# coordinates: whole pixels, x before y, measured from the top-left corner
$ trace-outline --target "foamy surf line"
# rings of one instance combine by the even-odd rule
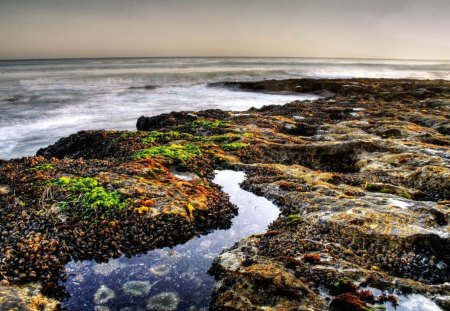
[[[58,102],[58,90],[52,98],[48,96],[34,101],[22,102],[6,112],[9,116],[4,119],[0,125],[0,130],[2,134],[0,138],[0,158],[7,159],[15,157],[34,155],[38,149],[53,143],[60,138],[82,130],[108,129],[125,130],[135,130],[136,119],[142,115],[156,115],[173,111],[191,110],[196,111],[208,109],[219,109],[241,111],[273,104],[279,105],[296,100],[311,100],[318,99],[317,95],[300,94],[290,95],[271,95],[239,91],[233,91],[221,88],[211,88],[203,84],[193,84],[181,86],[160,87],[150,91],[145,90],[135,90],[103,92],[86,98],[84,103],[80,97],[68,101],[67,96],[59,100],[65,104],[49,104],[48,101]]]

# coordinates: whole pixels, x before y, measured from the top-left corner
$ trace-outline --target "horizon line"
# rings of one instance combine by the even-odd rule
[[[414,59],[402,58],[384,58],[362,57],[321,57],[299,56],[116,56],[114,57],[71,57],[49,58],[14,58],[0,59],[0,62],[29,61],[60,61],[83,60],[103,60],[126,59],[174,59],[187,58],[196,59],[207,58],[211,59],[216,58],[221,58],[225,59],[227,58],[236,59],[240,58],[244,59],[248,58],[259,59],[257,58],[266,59],[329,59],[352,60],[387,60],[410,61],[450,61],[450,59],[432,59],[418,58]]]

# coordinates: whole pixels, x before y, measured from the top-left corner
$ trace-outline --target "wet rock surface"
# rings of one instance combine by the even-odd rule
[[[450,271],[449,266],[449,214],[450,208],[449,139],[439,126],[447,124],[450,104],[449,82],[413,81],[351,81],[318,81],[314,87],[307,83],[303,89],[313,90],[326,89],[336,93],[336,97],[309,102],[295,102],[282,106],[267,106],[236,118],[251,127],[254,141],[249,143],[249,147],[239,152],[239,160],[236,166],[247,171],[248,177],[243,184],[243,188],[271,199],[280,207],[282,214],[271,226],[267,233],[245,239],[218,257],[212,270],[217,280],[210,309],[220,310],[376,310],[377,306],[394,306],[405,302],[402,295],[414,293],[431,299],[424,305],[417,305],[413,310],[432,308],[448,309]],[[286,85],[280,82],[265,81],[260,83],[236,84],[241,88],[262,91],[294,91],[295,84],[303,81],[287,81]],[[397,95],[392,93],[393,88],[400,90]]]
[[[160,148],[160,143],[148,133],[98,131],[94,132],[83,132],[64,139],[42,152],[47,158],[37,156],[2,162],[0,169],[0,220],[1,246],[0,259],[0,277],[12,284],[20,284],[37,281],[41,283],[43,294],[64,296],[64,287],[57,283],[66,279],[64,265],[71,260],[94,260],[104,262],[111,258],[141,254],[155,248],[175,245],[186,241],[198,234],[204,234],[213,229],[229,227],[237,208],[229,203],[227,195],[211,182],[212,170],[217,157],[226,154],[217,147],[201,143],[185,150],[176,143],[170,149]],[[196,178],[186,180],[170,171],[194,171]],[[143,150],[153,150],[158,154],[137,154]],[[85,141],[100,141],[86,145]]]
[[[235,210],[223,192],[211,182],[213,169],[232,168],[247,171],[248,177],[242,185],[245,189],[268,198],[280,207],[281,215],[270,227],[268,232],[242,240],[217,258],[211,271],[217,279],[210,307],[215,310],[371,310],[380,305],[395,305],[400,295],[414,293],[448,310],[450,271],[449,215],[450,207],[450,140],[448,133],[450,104],[449,81],[383,80],[356,79],[344,80],[302,80],[220,83],[211,87],[230,87],[263,92],[319,92],[332,96],[314,101],[297,101],[281,106],[268,106],[239,113],[210,110],[199,112],[180,112],[139,118],[136,132],[102,131],[85,131],[70,136],[38,152],[38,156],[0,162],[1,249],[0,256],[0,277],[11,283],[42,282],[45,292],[53,292],[58,280],[65,280],[63,265],[71,260],[95,259],[101,261],[124,255],[131,256],[158,247],[174,245],[213,228],[226,227]],[[198,177],[187,180],[177,177],[174,171],[195,173]],[[176,309],[177,296],[153,297],[157,301],[172,301]]]
[[[4,279],[0,285],[0,304],[1,310],[13,310],[46,311],[57,310],[59,303],[57,300],[43,296],[41,293],[41,286],[38,284],[27,284],[27,286],[17,286],[9,284]]]

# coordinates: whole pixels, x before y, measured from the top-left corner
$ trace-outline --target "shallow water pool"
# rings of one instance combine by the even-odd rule
[[[245,173],[228,170],[216,171],[214,182],[223,187],[223,191],[230,195],[230,201],[239,207],[239,213],[233,220],[232,226],[226,230],[217,230],[205,235],[194,238],[184,244],[171,248],[166,248],[153,250],[144,255],[128,258],[122,258],[111,260],[107,263],[98,264],[92,261],[76,262],[69,263],[66,267],[68,276],[66,287],[72,297],[64,302],[63,306],[71,310],[109,310],[140,310],[206,310],[208,305],[215,279],[207,273],[215,257],[241,239],[256,233],[264,232],[269,224],[278,217],[279,211],[275,205],[266,199],[255,195],[240,188],[239,183],[245,179]]]

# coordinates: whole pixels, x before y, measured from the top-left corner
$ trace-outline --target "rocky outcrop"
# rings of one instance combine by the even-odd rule
[[[410,99],[414,89],[405,90],[405,101],[396,101],[388,89],[396,85],[391,81],[380,81],[376,86],[378,91],[386,87],[387,92],[378,95],[372,88],[364,88],[350,97],[337,88],[333,89],[338,95],[331,100],[320,100],[313,102],[294,102],[281,107],[269,106],[252,112],[245,120],[254,133],[255,141],[239,153],[240,162],[236,166],[247,171],[248,176],[242,187],[272,200],[281,207],[282,215],[270,227],[268,232],[245,239],[217,258],[211,271],[217,278],[211,305],[212,310],[373,310],[384,304],[407,303],[410,292],[427,297],[428,307],[438,304],[442,309],[447,309],[449,297],[450,211],[449,139],[436,125],[444,123],[449,111],[449,82],[437,82],[445,88],[432,88],[433,82],[420,83],[416,81],[407,84],[422,89],[416,98],[426,93],[433,98],[423,101]],[[277,91],[281,82],[264,81],[256,86]],[[305,134],[294,130],[306,124],[315,129]],[[358,80],[358,85],[362,86],[366,82]],[[291,88],[293,80],[284,87]]]
[[[343,96],[349,97],[354,96],[367,99],[376,98],[388,101],[409,100],[422,100],[437,97],[435,96],[448,91],[448,82],[444,81],[422,81],[408,80],[386,79],[290,79],[288,80],[266,80],[254,82],[220,82],[208,84],[211,87],[223,87],[251,91],[281,93],[279,92],[309,93],[318,94],[324,97]]]
[[[353,79],[349,80],[301,80],[224,83],[220,86],[245,88],[250,91],[285,92],[313,92],[327,90],[335,94],[334,98],[322,98],[315,101],[297,101],[281,106],[268,106],[239,113],[216,110],[197,112],[175,112],[158,116],[138,118],[137,132],[103,131],[86,131],[75,134],[39,151],[40,156],[0,162],[0,197],[1,229],[0,276],[12,283],[41,280],[46,290],[54,290],[55,282],[64,278],[63,264],[72,259],[96,259],[102,261],[125,254],[130,256],[157,247],[173,245],[212,228],[226,226],[235,211],[219,188],[211,183],[214,169],[226,167],[245,170],[248,176],[242,185],[246,189],[266,197],[278,204],[282,214],[265,233],[244,239],[218,257],[211,271],[217,279],[211,303],[213,310],[375,310],[377,306],[401,303],[414,296],[447,309],[450,295],[450,226],[450,139],[446,130],[450,106],[449,81],[435,81]],[[174,174],[175,171],[187,171],[198,176],[187,181]]]
[[[43,293],[51,295],[63,295],[65,289],[57,284],[66,278],[64,265],[71,260],[93,260],[104,262],[111,258],[140,254],[155,248],[170,246],[184,242],[196,235],[208,232],[214,228],[228,228],[237,208],[228,202],[228,198],[211,180],[214,159],[212,154],[204,154],[200,147],[192,145],[185,149],[174,144],[171,148],[160,147],[157,140],[162,138],[147,133],[99,131],[81,133],[63,139],[41,153],[47,157],[38,156],[6,161],[0,165],[0,277],[12,285],[38,281],[42,283]],[[173,172],[187,170],[196,171],[196,178],[186,180]]]
[[[230,113],[217,109],[212,109],[210,110],[206,110],[194,113],[190,112],[175,112],[149,117],[141,116],[138,120],[136,126],[138,130],[148,131],[155,130],[160,130],[166,128],[172,128],[182,124],[192,122],[199,118],[205,118],[222,119],[228,117]]]

